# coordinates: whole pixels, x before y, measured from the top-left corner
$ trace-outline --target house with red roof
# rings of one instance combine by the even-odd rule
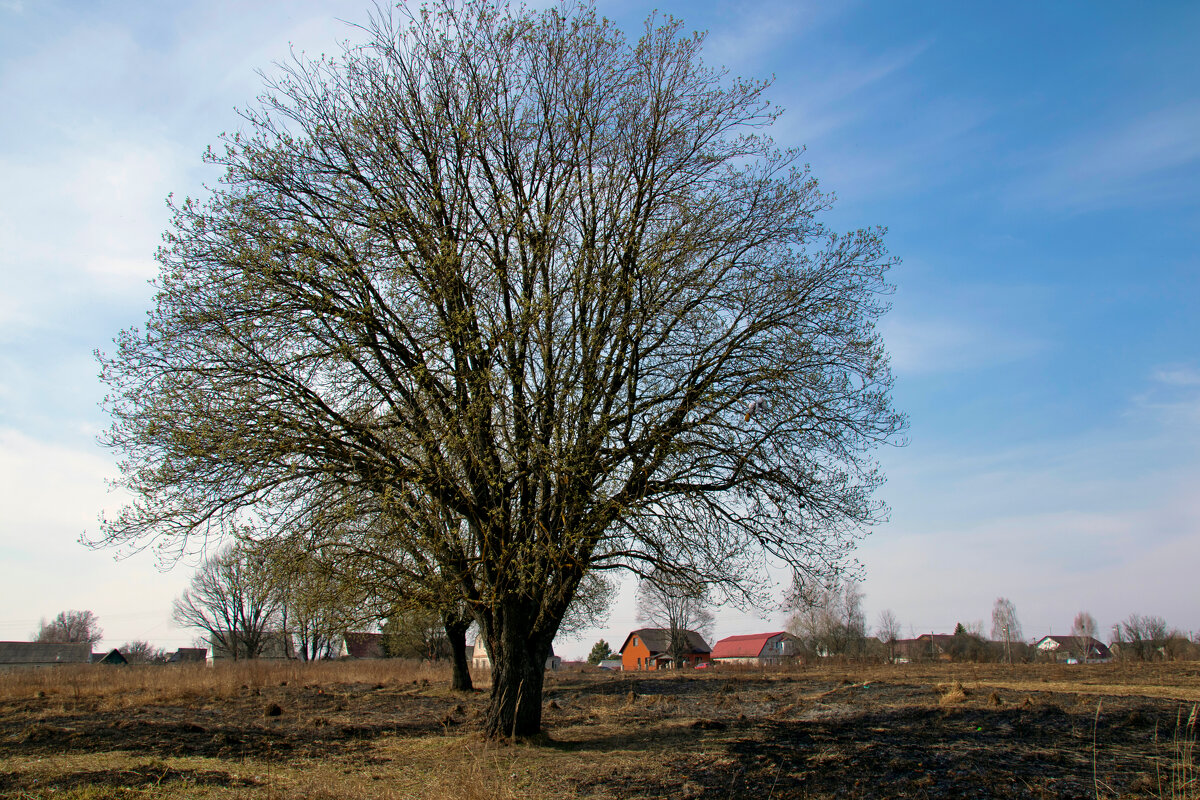
[[[800,652],[800,639],[784,631],[767,633],[729,636],[715,643],[710,656],[714,663],[758,665],[759,666],[789,663],[795,660]]]

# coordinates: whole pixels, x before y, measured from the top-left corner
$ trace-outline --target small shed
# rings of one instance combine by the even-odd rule
[[[91,653],[91,659],[92,663],[113,666],[119,666],[128,665],[128,660],[118,649],[114,648],[106,654],[98,653]]]

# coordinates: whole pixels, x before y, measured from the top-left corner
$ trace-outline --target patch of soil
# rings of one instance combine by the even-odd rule
[[[177,784],[196,786],[245,787],[258,785],[255,781],[231,775],[225,771],[176,769],[160,763],[152,762],[130,768],[79,771],[59,774],[49,778],[26,773],[0,773],[0,793],[15,794],[34,791],[45,792],[65,791],[82,787],[105,788],[139,788]]]

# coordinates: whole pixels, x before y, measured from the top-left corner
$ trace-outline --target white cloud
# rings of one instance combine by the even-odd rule
[[[13,429],[0,429],[0,506],[6,510],[0,517],[0,540],[6,548],[17,551],[42,554],[46,545],[67,546],[67,542],[55,537],[45,538],[48,531],[72,531],[69,547],[86,528],[94,529],[97,515],[104,507],[115,505],[105,486],[105,478],[115,475],[114,465],[96,450],[43,442]]]
[[[907,94],[900,76],[931,46],[931,41],[921,41],[880,53],[840,53],[830,57],[831,63],[815,64],[804,62],[802,67],[778,79],[771,95],[788,111],[772,130],[772,135],[781,141],[810,144],[829,138],[838,131],[879,110],[879,103],[869,102],[874,92],[884,92],[886,86],[888,96]]]
[[[126,498],[122,493],[109,493],[104,478],[115,475],[115,466],[96,449],[41,441],[12,429],[0,428],[0,507],[6,511],[0,518],[0,578],[10,597],[0,621],[0,639],[22,639],[36,628],[38,620],[66,609],[91,609],[99,616],[108,648],[134,638],[145,638],[177,647],[189,643],[192,634],[175,630],[167,624],[171,601],[185,586],[190,572],[183,568],[166,573],[156,570],[151,553],[143,553],[115,562],[112,551],[90,551],[77,541],[83,532],[97,533],[99,512],[115,512]]]
[[[183,182],[179,156],[162,141],[105,139],[97,134],[86,149],[82,145],[61,149],[54,163],[29,164],[12,156],[0,159],[0,171],[5,175],[8,191],[0,197],[0,232],[7,244],[0,256],[0,274],[6,285],[5,299],[0,308],[0,334],[78,324],[81,317],[93,317],[105,308],[96,304],[116,298],[143,298],[149,293],[145,282],[158,271],[153,256],[168,217],[163,203],[172,183]]]
[[[932,292],[905,288],[896,293],[893,309],[881,319],[879,326],[897,374],[921,375],[972,370],[1024,360],[1052,349],[1053,343],[1042,330],[1045,320],[1039,320],[1036,309],[1049,304],[1049,296],[1038,286],[982,284],[960,284]],[[923,269],[919,261],[904,264],[903,271],[914,275],[919,283]]]
[[[1065,631],[1075,611],[1088,609],[1106,626],[1135,612],[1159,614],[1178,627],[1200,629],[1194,598],[1194,565],[1200,561],[1200,486],[1199,426],[1178,414],[1145,413],[1145,395],[1175,381],[1191,385],[1188,367],[1155,370],[1144,387],[1130,396],[1128,413],[1118,412],[1091,429],[979,451],[948,442],[936,447],[916,439],[909,449],[885,454],[890,479],[883,495],[893,504],[893,516],[859,551],[867,570],[867,601],[872,613],[890,607],[918,631],[948,631],[956,622],[987,619],[996,596],[1013,598],[1022,614],[1026,635]]]

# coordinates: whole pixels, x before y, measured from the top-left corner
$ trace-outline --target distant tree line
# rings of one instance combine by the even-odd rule
[[[985,662],[1023,663],[1065,656],[1079,661],[1096,660],[1097,625],[1091,614],[1083,610],[1075,616],[1065,643],[1053,654],[1037,650],[1037,640],[1026,640],[1014,603],[1005,597],[998,598],[993,608],[990,638],[985,636],[983,622],[959,622],[952,634],[927,633],[903,639],[901,623],[892,610],[882,611],[873,634],[869,631],[862,605],[864,596],[856,581],[845,581],[828,586],[793,586],[786,600],[792,610],[786,629],[800,640],[800,651],[804,658],[879,661],[948,660],[958,662]],[[1200,632],[1194,636],[1168,625],[1162,617],[1133,614],[1113,626],[1107,643],[1113,659],[1132,662],[1146,661],[1200,660]]]

